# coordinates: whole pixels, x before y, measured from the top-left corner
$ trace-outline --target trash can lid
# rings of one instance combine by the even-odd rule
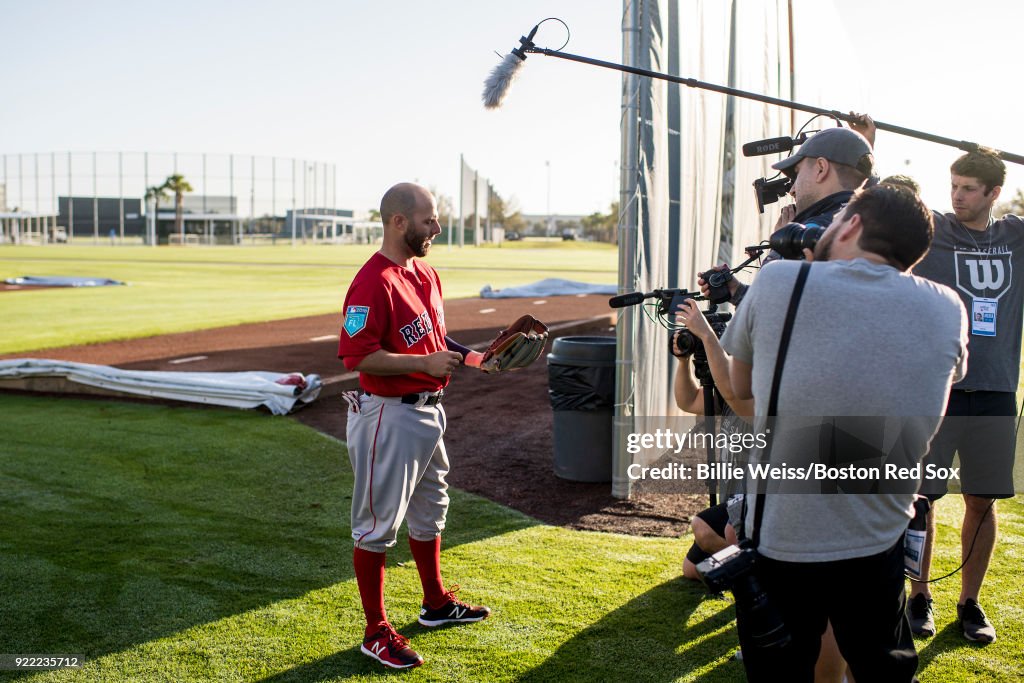
[[[569,336],[555,339],[552,346],[552,352],[547,356],[548,364],[583,365],[597,365],[614,364],[616,356],[617,341],[615,337],[587,336]]]

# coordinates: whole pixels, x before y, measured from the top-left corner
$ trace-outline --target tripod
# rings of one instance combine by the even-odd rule
[[[717,436],[716,413],[716,405],[721,398],[713,378],[708,362],[707,354],[703,344],[699,344],[695,350],[692,357],[695,375],[699,382],[702,389],[704,406],[704,430],[706,435],[711,435],[710,439],[705,441],[707,463],[709,468],[715,463],[715,436]],[[717,505],[717,484],[710,476],[708,482],[710,508]]]

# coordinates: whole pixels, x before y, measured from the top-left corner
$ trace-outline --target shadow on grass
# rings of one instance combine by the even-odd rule
[[[725,658],[737,647],[735,629],[730,626],[735,614],[731,607],[686,627],[699,603],[711,599],[701,587],[681,578],[660,585],[610,613],[566,642],[541,665],[514,678],[521,683],[619,681],[673,681],[712,660]],[[362,674],[385,673],[389,671],[368,658],[355,646],[308,664],[296,667],[264,679],[259,683],[315,682]],[[742,681],[743,669],[739,662],[727,659],[697,681]],[[395,628],[414,642],[417,634],[429,630],[413,622]]]
[[[170,409],[159,406],[0,396],[0,413],[5,417],[0,454],[0,595],[0,653],[82,653],[89,660],[353,579],[347,522],[352,480],[343,447],[291,421],[227,410]],[[528,528],[537,522],[470,495],[454,491],[445,548]],[[395,549],[388,554],[388,566],[412,561],[403,532]]]
[[[261,680],[257,683],[313,683],[334,680],[344,676],[369,675],[402,675],[402,670],[390,669],[363,654],[358,644],[307,664],[297,666]],[[418,634],[438,630],[421,626],[416,620],[403,625],[395,625],[395,629],[412,641],[410,645],[415,645],[415,638]],[[465,625],[451,625],[452,628],[465,628]],[[429,656],[423,667],[430,666]]]
[[[968,650],[983,650],[987,645],[979,643],[973,643],[965,639],[958,623],[954,621],[940,630],[932,638],[915,638],[915,646],[918,652],[919,660],[918,671],[919,675],[923,672],[927,674],[925,670],[933,660],[948,652]]]
[[[598,680],[638,681],[672,681],[712,661],[728,657],[737,645],[736,631],[730,624],[734,619],[734,610],[730,607],[692,624],[693,614],[703,600],[717,600],[707,595],[702,586],[680,577],[662,584],[615,610],[565,643],[542,664],[517,678],[519,683],[530,683],[578,681],[588,683]],[[722,681],[743,680],[742,664],[727,658],[710,673],[696,680]]]

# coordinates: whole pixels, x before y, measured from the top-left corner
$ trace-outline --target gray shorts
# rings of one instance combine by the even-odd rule
[[[947,468],[953,463],[954,454],[958,452],[960,461],[959,482],[962,493],[990,499],[1012,497],[1014,493],[1014,475],[1016,440],[1015,429],[1016,407],[1015,394],[1006,392],[952,390],[944,419],[930,446],[929,452],[923,461],[925,465]],[[926,479],[922,482],[920,493],[935,501],[947,493],[949,479]]]
[[[360,411],[348,413],[347,436],[348,453],[354,476],[351,516],[352,534],[356,547],[375,552],[382,552],[395,545],[399,526],[406,520],[410,537],[419,540],[431,540],[444,529],[449,500],[445,478],[450,467],[442,439],[447,418],[441,405],[418,406],[402,403],[400,399],[362,394],[359,399]]]

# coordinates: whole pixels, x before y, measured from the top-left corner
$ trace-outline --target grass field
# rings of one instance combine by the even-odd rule
[[[26,674],[0,672],[0,678],[28,681],[376,681],[392,677],[358,651],[362,618],[350,562],[347,517],[351,482],[343,445],[290,420],[246,412],[0,395],[4,447],[0,454],[0,595],[0,653],[79,653],[88,660],[83,670]],[[477,625],[431,631],[416,625],[419,579],[404,541],[389,555],[387,593],[391,618],[428,660],[424,667],[401,675],[408,681],[664,681],[721,682],[742,680],[742,666],[731,658],[736,646],[732,601],[713,599],[679,576],[684,542],[579,532],[541,525],[517,512],[455,491],[443,555],[446,578],[461,583],[467,597],[493,606],[494,617]],[[1024,677],[1022,588],[1016,574],[1024,546],[1024,506],[1019,499],[1001,504],[1002,539],[986,587],[988,613],[999,629],[1000,641],[984,649],[965,642],[951,625],[958,581],[936,584],[939,636],[921,642],[922,682],[1017,681]],[[955,567],[960,504],[952,498],[941,506],[937,571]]]
[[[88,660],[82,672],[0,673],[0,681],[376,681],[392,677],[358,651],[362,617],[350,562],[347,518],[351,480],[343,445],[289,420],[236,411],[0,395],[0,653],[80,653]],[[736,646],[732,601],[714,599],[680,578],[679,563],[688,541],[634,538],[553,528],[474,496],[455,491],[443,557],[448,579],[462,583],[467,598],[492,605],[495,617],[475,626],[431,631],[414,624],[420,592],[416,571],[404,542],[390,555],[387,590],[392,619],[427,659],[427,666],[401,675],[415,681],[685,681],[707,683],[743,680],[742,666],[731,658]],[[369,247],[111,248],[113,247],[0,247],[0,279],[20,275],[90,275],[126,280],[130,287],[0,293],[0,352],[133,337],[310,314],[339,312],[346,284],[373,249]],[[986,584],[983,604],[999,631],[999,642],[982,649],[964,641],[953,625],[959,577],[935,584],[938,636],[918,643],[923,683],[1024,680],[1024,589],[1016,575],[1024,552],[1024,498],[1000,503],[1000,542]],[[461,251],[438,244],[429,261],[441,270],[448,296],[474,296],[485,283],[497,288],[553,277],[608,283],[616,281],[616,250],[603,244],[524,242]],[[960,502],[952,496],[941,503],[936,575],[959,565]]]
[[[106,277],[126,282],[129,286],[9,292],[0,294],[0,354],[60,346],[130,338],[327,313],[340,313],[348,283],[376,247],[364,246],[191,247],[181,248],[42,246],[0,246],[0,280],[27,275],[52,275]],[[476,296],[485,284],[496,289],[556,277],[592,283],[617,283],[617,250],[610,244],[522,241],[505,244],[501,247],[460,248],[436,244],[428,261],[440,271],[446,298]]]

